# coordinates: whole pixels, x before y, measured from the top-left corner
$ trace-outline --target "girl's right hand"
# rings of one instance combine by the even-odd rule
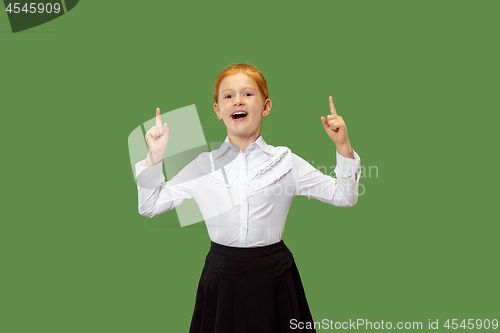
[[[166,123],[162,126],[160,108],[156,108],[156,125],[147,131],[145,137],[149,148],[148,159],[152,164],[156,164],[162,160],[168,145],[169,139],[169,128]]]

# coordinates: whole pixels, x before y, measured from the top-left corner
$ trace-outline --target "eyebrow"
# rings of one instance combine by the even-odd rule
[[[248,87],[245,87],[241,90],[250,89],[255,90],[255,88],[250,86],[246,86]],[[233,90],[229,88],[227,88],[223,90],[222,89],[221,94],[225,91],[228,90]]]

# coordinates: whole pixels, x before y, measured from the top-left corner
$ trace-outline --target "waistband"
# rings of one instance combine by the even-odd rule
[[[235,257],[246,257],[244,258],[253,257],[261,257],[271,255],[288,249],[282,239],[280,242],[264,246],[244,248],[240,247],[233,247],[220,244],[211,241],[210,252],[226,256]]]

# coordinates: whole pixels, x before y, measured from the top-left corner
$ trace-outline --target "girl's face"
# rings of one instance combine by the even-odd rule
[[[271,107],[271,99],[264,100],[256,82],[248,76],[242,73],[237,73],[226,77],[221,81],[219,89],[218,103],[214,103],[214,109],[217,115],[222,118],[227,128],[229,137],[235,136],[246,137],[260,134],[260,125],[263,114],[269,114]]]

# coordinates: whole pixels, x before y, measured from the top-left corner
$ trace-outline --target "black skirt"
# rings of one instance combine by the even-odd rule
[[[262,247],[246,248],[230,247],[212,242],[210,250],[207,256],[198,287],[190,330],[189,333],[248,333],[307,332],[317,332],[314,330],[302,330],[297,328],[302,321],[301,327],[306,327],[306,323],[310,322],[314,326],[299,273],[291,253],[284,243],[284,241]]]

